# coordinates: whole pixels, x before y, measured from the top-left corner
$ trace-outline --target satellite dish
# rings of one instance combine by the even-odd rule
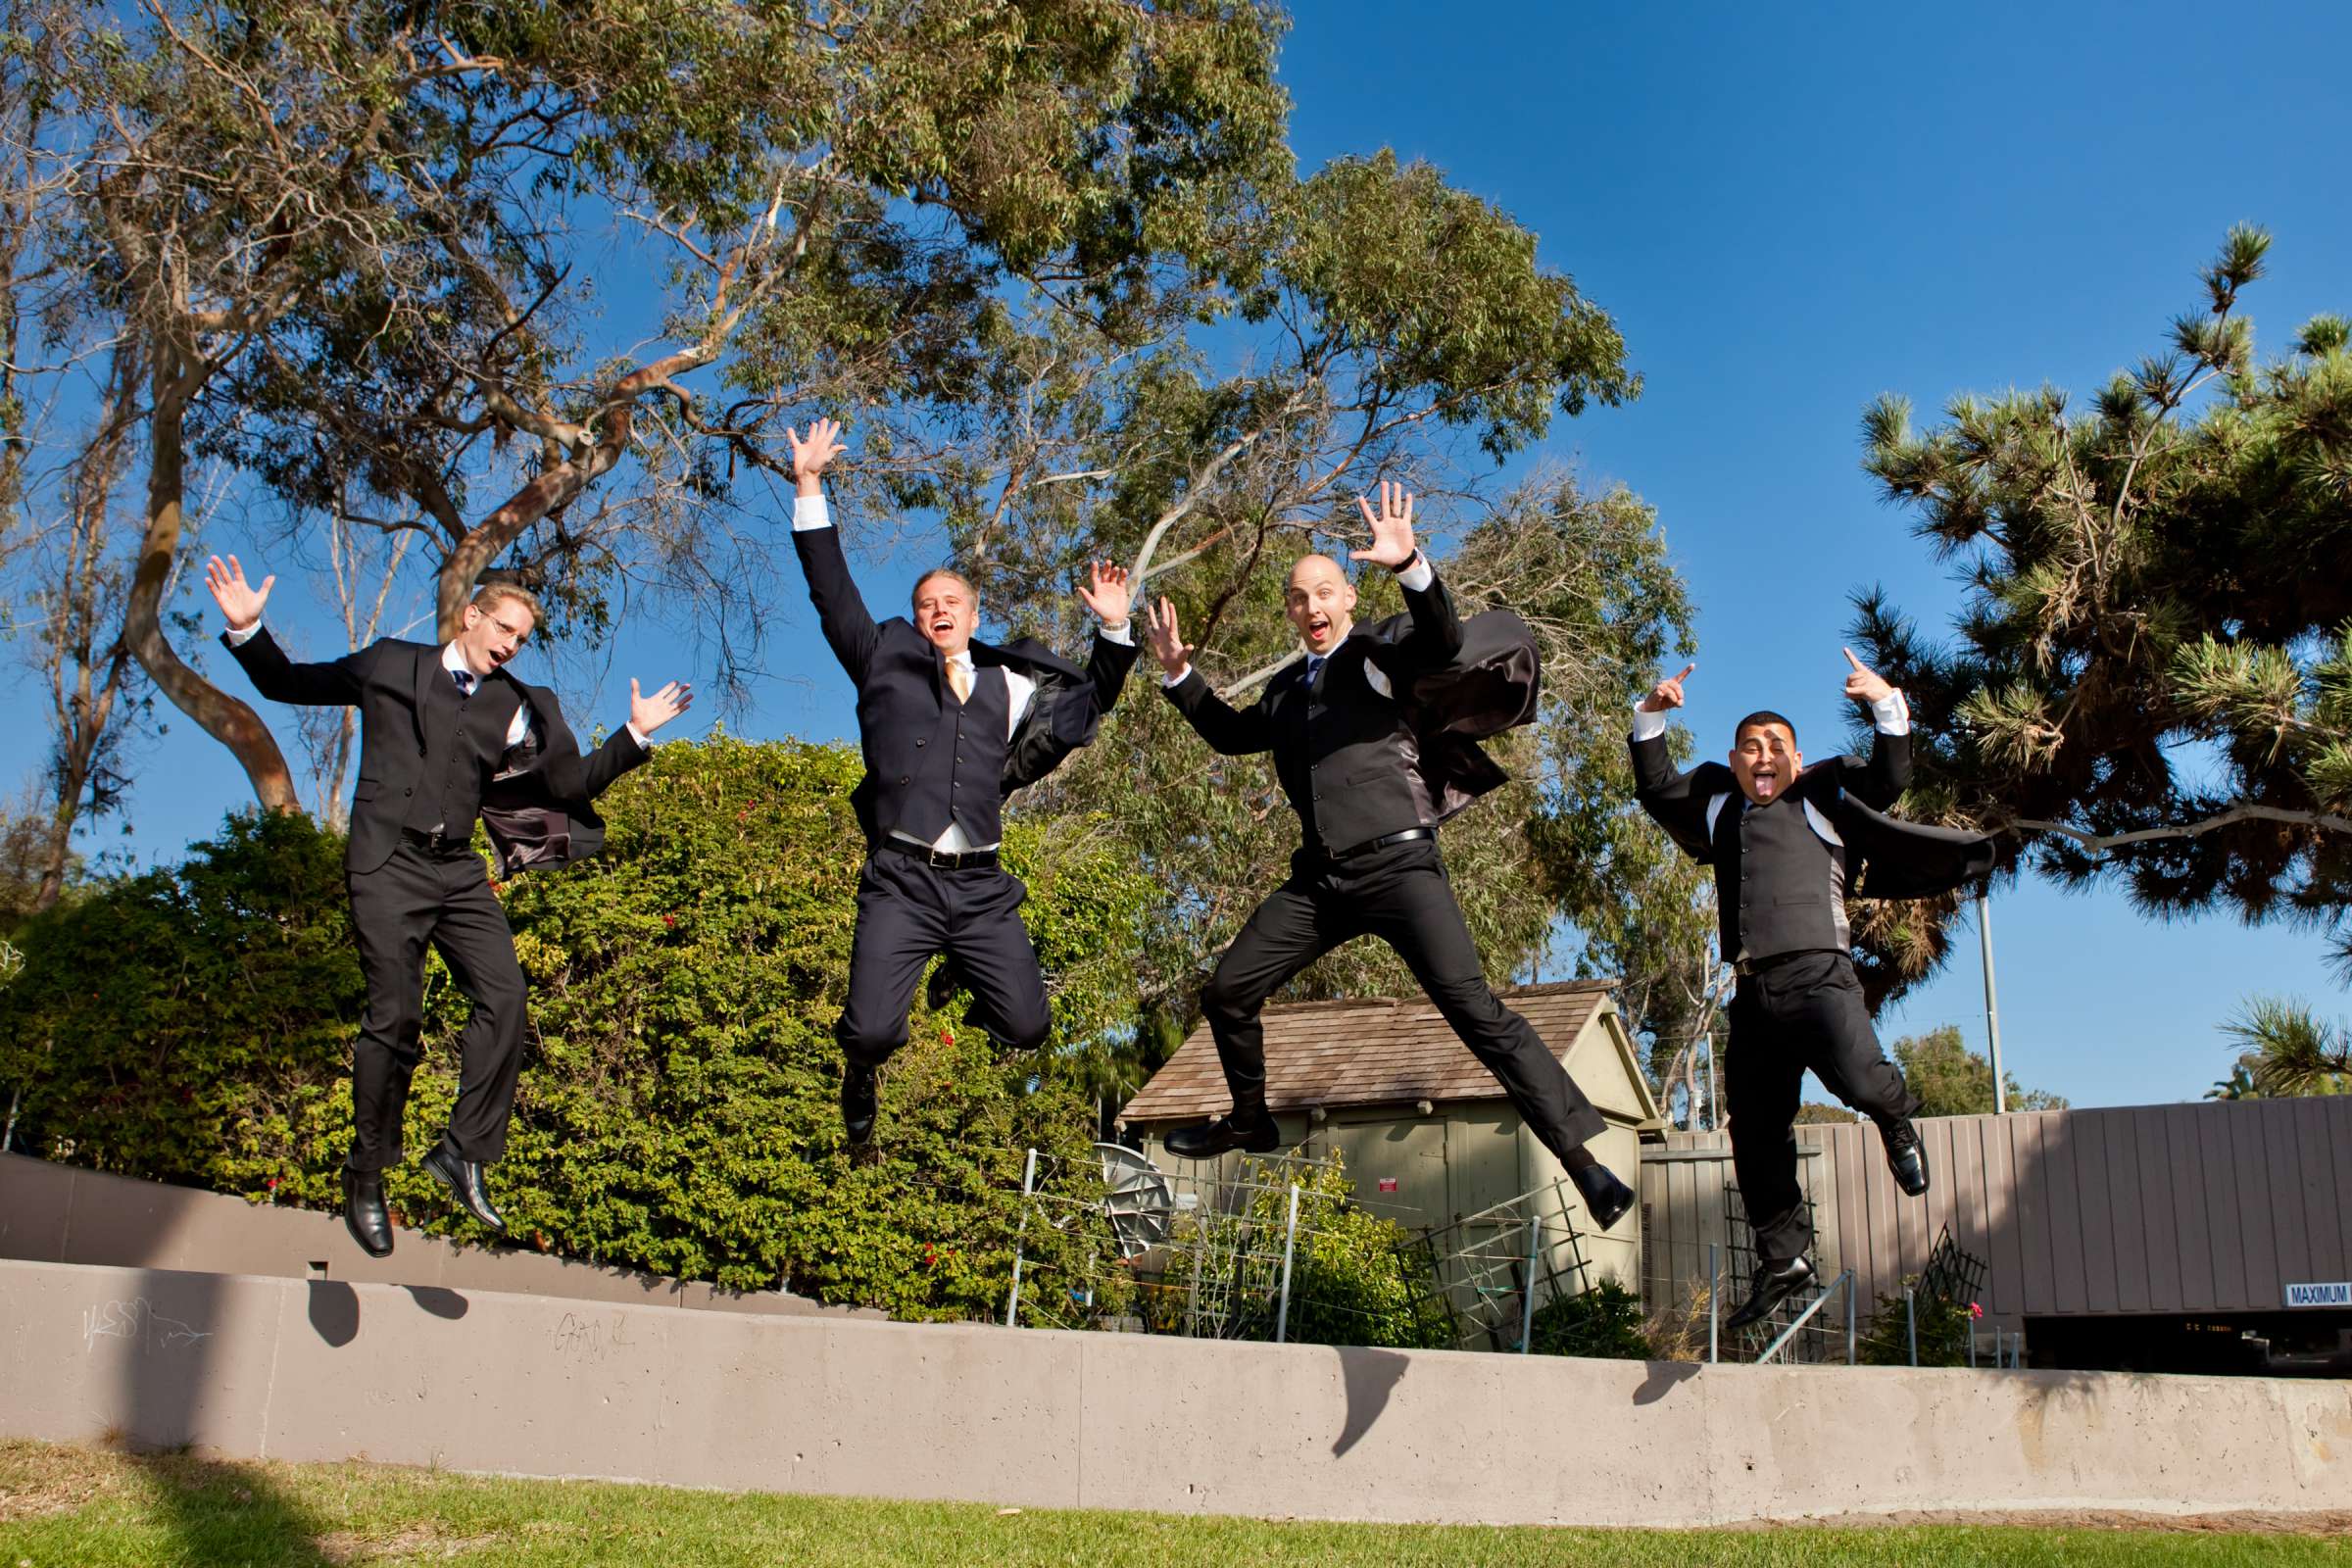
[[[1102,1162],[1106,1195],[1105,1209],[1122,1258],[1134,1258],[1165,1242],[1171,1230],[1176,1199],[1168,1179],[1144,1153],[1120,1144],[1099,1143],[1094,1147]]]

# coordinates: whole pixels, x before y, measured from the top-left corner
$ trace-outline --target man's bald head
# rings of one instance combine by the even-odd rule
[[[1329,654],[1348,636],[1357,592],[1337,561],[1320,554],[1311,554],[1301,558],[1293,567],[1286,590],[1285,612],[1312,654]]]

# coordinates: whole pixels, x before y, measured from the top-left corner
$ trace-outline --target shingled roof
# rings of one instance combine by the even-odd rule
[[[1426,1000],[1374,999],[1268,1005],[1263,1011],[1269,1109],[1279,1112],[1306,1107],[1501,1100],[1503,1091]],[[1137,1125],[1192,1120],[1224,1113],[1232,1102],[1206,1024],[1196,1029],[1122,1112],[1122,1120]],[[1530,1021],[1554,1054],[1563,1060],[1606,999],[1612,984],[1596,979],[1522,986],[1497,993],[1507,1004]]]

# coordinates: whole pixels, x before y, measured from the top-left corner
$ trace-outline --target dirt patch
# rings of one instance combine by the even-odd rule
[[[76,1511],[99,1497],[117,1491],[122,1483],[122,1467],[83,1450],[24,1442],[0,1442],[0,1524]]]
[[[388,1537],[372,1537],[354,1532],[336,1532],[319,1538],[315,1544],[320,1555],[339,1568],[361,1568],[365,1565],[416,1564],[452,1560],[499,1543],[496,1536],[450,1537],[430,1528],[412,1528]]]
[[[1844,1515],[1799,1520],[1764,1521],[1742,1528],[1771,1529],[1826,1527],[1863,1529],[1914,1526],[2018,1526],[2041,1529],[2100,1530],[2208,1534],[2289,1535],[2328,1538],[2352,1538],[2352,1510],[2237,1510],[2180,1515],[2123,1510],[1918,1510],[1886,1514]]]

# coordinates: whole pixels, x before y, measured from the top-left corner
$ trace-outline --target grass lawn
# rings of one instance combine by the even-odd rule
[[[144,1456],[25,1443],[0,1443],[0,1568],[96,1568],[100,1565],[334,1565],[377,1563],[760,1565],[988,1565],[1375,1564],[1382,1568],[1493,1563],[1524,1568],[1763,1565],[1814,1568],[1977,1565],[2290,1564],[2352,1561],[2344,1542],[2304,1536],[1941,1525],[1899,1528],[1777,1528],[1743,1531],[1607,1531],[1314,1524],[685,1492],[634,1486],[482,1479],[387,1466],[227,1463],[179,1455]]]

